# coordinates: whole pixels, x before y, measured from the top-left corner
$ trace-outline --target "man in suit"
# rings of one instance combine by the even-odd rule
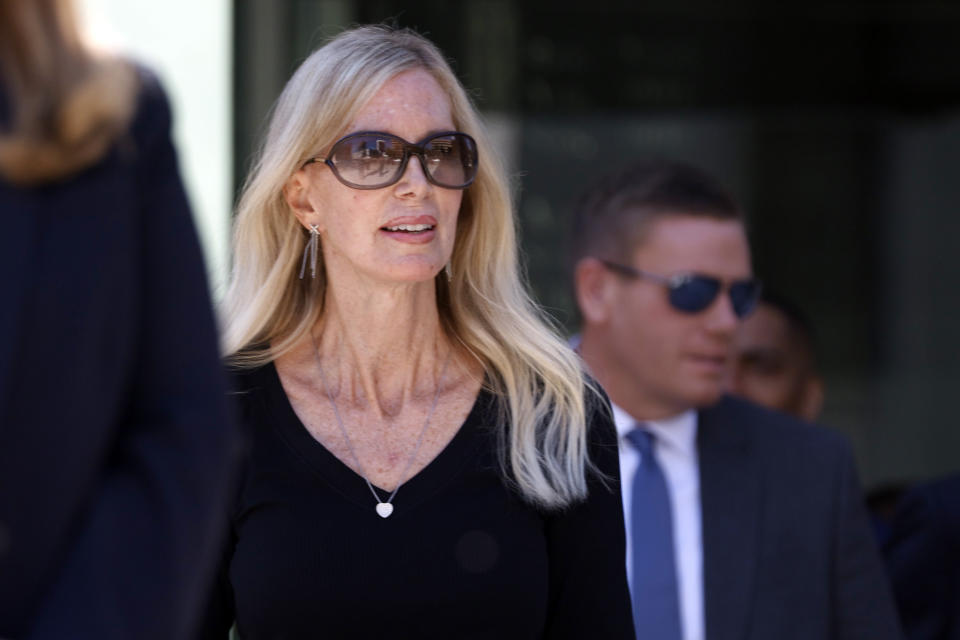
[[[809,421],[817,420],[823,406],[824,390],[823,381],[817,369],[812,326],[802,310],[784,296],[764,288],[756,308],[742,320],[734,338],[734,353],[729,391],[760,405],[788,413]]]
[[[688,166],[657,163],[634,166],[601,182],[583,198],[575,217],[575,292],[583,320],[580,349],[587,365],[611,397],[620,440],[621,470],[628,538],[627,563],[638,637],[665,640],[881,640],[901,637],[889,589],[866,521],[850,448],[840,435],[722,394],[736,329],[755,304],[760,289],[753,276],[744,222],[739,208],[713,179]]]
[[[905,632],[909,640],[960,640],[960,472],[917,487],[905,496],[893,522],[891,533],[884,550]]]

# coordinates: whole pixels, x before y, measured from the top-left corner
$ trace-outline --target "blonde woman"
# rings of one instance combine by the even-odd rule
[[[289,81],[276,106],[262,152],[243,192],[236,221],[234,269],[225,304],[225,349],[236,370],[236,397],[252,441],[234,512],[231,541],[205,637],[223,638],[234,619],[243,640],[266,638],[633,638],[630,606],[624,573],[624,540],[615,431],[600,398],[585,380],[579,361],[539,318],[518,277],[516,238],[506,181],[475,111],[439,50],[413,32],[366,26],[344,33],[310,56]]]
[[[0,638],[158,640],[188,637],[196,627],[204,592],[216,568],[225,522],[222,504],[229,497],[239,435],[230,419],[214,321],[200,251],[170,138],[171,110],[155,77],[125,61],[94,53],[82,39],[68,0],[0,0],[0,321],[0,609]]]

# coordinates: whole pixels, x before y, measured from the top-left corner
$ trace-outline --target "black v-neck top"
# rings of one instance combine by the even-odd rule
[[[592,417],[588,436],[591,458],[608,480],[591,477],[588,500],[563,510],[547,511],[531,506],[503,481],[496,459],[497,398],[483,390],[456,435],[431,463],[401,486],[393,501],[395,512],[385,520],[375,513],[376,503],[365,481],[313,438],[294,413],[272,363],[236,376],[236,397],[250,446],[233,510],[227,552],[199,637],[225,639],[235,620],[241,640],[375,638],[534,640],[599,638],[630,640],[634,638],[624,563],[624,529],[619,485],[616,431],[609,417],[598,411]]]

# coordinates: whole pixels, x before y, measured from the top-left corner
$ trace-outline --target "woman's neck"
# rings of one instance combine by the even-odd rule
[[[323,378],[331,393],[342,401],[368,407],[384,415],[394,414],[411,398],[418,400],[432,397],[436,392],[445,363],[452,353],[452,345],[442,328],[436,303],[435,286],[433,280],[419,283],[354,287],[330,285],[326,292],[323,317],[314,329],[311,350],[316,347],[315,364],[323,369]]]

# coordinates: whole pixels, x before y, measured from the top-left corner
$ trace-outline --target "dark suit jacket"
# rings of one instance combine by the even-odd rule
[[[890,537],[884,549],[894,588],[895,595],[907,637],[911,640],[960,640],[960,473],[917,488],[905,496],[893,524]]]
[[[0,179],[0,570],[0,637],[30,638],[165,639],[186,637],[215,558],[236,447],[216,347],[214,326],[199,248],[170,140],[170,107],[155,80],[143,73],[143,90],[131,130],[104,160],[70,179],[37,188],[15,188]]]
[[[706,637],[710,640],[883,640],[901,637],[884,571],[870,531],[850,449],[841,435],[727,396],[716,406],[698,412],[698,446],[702,514]]]

